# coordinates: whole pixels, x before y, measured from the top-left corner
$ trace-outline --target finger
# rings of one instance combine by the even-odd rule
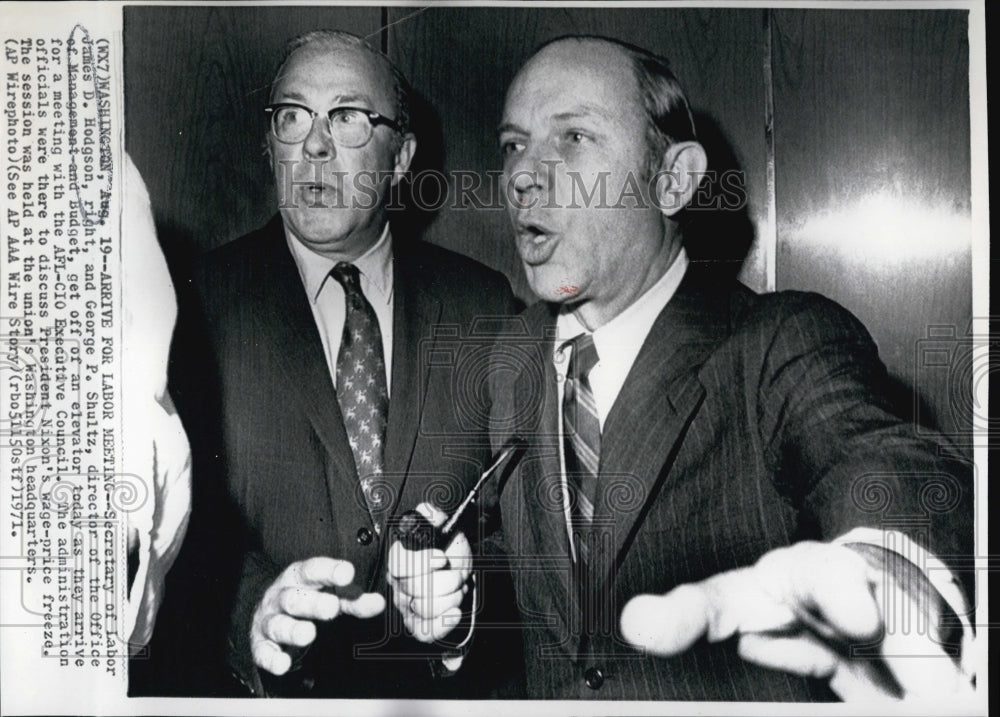
[[[785,628],[794,623],[794,615],[790,609],[767,593],[760,583],[754,567],[720,573],[702,582],[682,585],[662,596],[640,595],[627,602],[621,617],[622,634],[637,647],[658,655],[673,655],[682,652],[703,636],[712,641],[725,640],[737,632],[760,632]]]
[[[257,667],[277,676],[285,674],[291,668],[291,657],[286,653],[274,642],[267,640],[263,640],[255,643],[252,647],[252,652],[254,663]]]
[[[739,640],[738,653],[743,659],[765,667],[792,673],[801,676],[822,679],[830,677],[838,667],[839,656],[807,631],[798,635],[786,636],[769,635],[765,633],[750,633],[741,636]]]
[[[421,619],[407,609],[401,611],[404,626],[409,634],[418,641],[426,644],[434,641],[433,631],[428,621]]]
[[[447,520],[447,515],[433,504],[428,502],[423,502],[417,506],[415,510],[424,516],[435,527],[441,527]]]
[[[962,697],[971,693],[972,689],[967,677],[933,637],[928,612],[936,617],[936,613],[921,606],[913,594],[902,589],[895,580],[889,579],[885,585],[879,584],[876,589],[876,600],[888,611],[885,632],[881,647],[887,667],[899,685],[906,699],[940,698],[946,696]]]
[[[404,625],[413,637],[422,643],[430,643],[442,639],[452,632],[460,622],[462,617],[461,610],[454,608],[433,619],[421,619],[412,614],[403,614]]]
[[[834,673],[830,678],[829,685],[832,691],[845,702],[864,703],[899,702],[898,685],[891,685],[891,679],[887,680],[883,671],[879,669],[881,663],[876,660],[840,660]]]
[[[818,615],[833,630],[829,632],[848,640],[871,640],[877,636],[881,627],[881,614],[873,593],[877,576],[861,556],[842,546],[811,542],[802,542],[788,548],[767,553],[756,566],[767,575],[762,578],[766,585],[786,586],[787,595],[783,595],[800,614],[803,610]]]
[[[626,604],[621,617],[621,628],[623,636],[634,645],[657,655],[667,656],[682,652],[706,632],[709,607],[704,593],[699,587],[683,585],[662,596],[642,595],[633,598]]]
[[[407,577],[428,574],[435,570],[439,570],[448,566],[448,559],[444,552],[438,549],[413,551],[406,549],[400,541],[394,541],[389,549],[387,569],[390,576],[401,577]]]
[[[283,582],[290,585],[299,585],[316,588],[343,586],[349,585],[353,581],[354,575],[354,568],[350,562],[323,556],[317,556],[293,563],[286,569],[282,576]]]
[[[393,604],[400,613],[406,613],[409,609],[409,603],[413,596],[402,591],[398,588],[394,586],[392,590],[392,596]]]
[[[299,587],[287,587],[282,590],[279,596],[279,605],[282,611],[294,617],[316,620],[333,620],[340,611],[340,600],[336,595]]]
[[[464,597],[464,593],[460,590],[445,595],[426,598],[414,598],[409,601],[408,606],[409,610],[421,618],[426,619],[433,619],[460,605]]]
[[[316,629],[314,624],[307,620],[299,620],[281,613],[277,613],[264,620],[262,627],[262,633],[265,638],[281,645],[289,645],[299,647],[303,647],[312,643],[316,635]]]
[[[471,547],[467,538],[463,532],[457,532],[450,543],[445,550],[445,555],[449,563],[449,567],[462,572],[462,577],[463,581],[468,578],[472,568],[472,552]]]
[[[363,593],[356,598],[350,600],[340,599],[340,611],[344,614],[359,618],[367,619],[375,616],[383,612],[386,604],[384,596],[379,593]]]
[[[401,591],[409,595],[422,598],[446,595],[459,590],[466,581],[467,577],[457,570],[441,570],[418,576],[394,578],[394,585]]]
[[[422,575],[431,572],[430,562],[432,550],[411,551],[404,547],[401,542],[397,540],[392,543],[389,549],[387,561],[387,572],[390,577],[407,577],[415,575]]]

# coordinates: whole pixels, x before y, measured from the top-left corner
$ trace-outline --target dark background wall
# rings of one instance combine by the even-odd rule
[[[539,43],[566,33],[597,33],[625,40],[667,56],[690,97],[712,169],[742,171],[748,202],[741,211],[699,213],[691,226],[688,251],[700,258],[737,262],[748,252],[740,276],[757,291],[791,288],[820,291],[850,308],[869,328],[894,379],[901,402],[924,420],[953,433],[969,427],[971,378],[954,354],[971,321],[971,252],[967,12],[953,11],[705,9],[314,7],[159,7],[125,8],[126,147],[149,186],[160,239],[172,267],[263,224],[277,207],[261,145],[267,125],[261,110],[285,40],[307,30],[330,26],[368,37],[400,66],[419,94],[415,123],[420,144],[415,167],[470,171],[482,176],[501,167],[495,136],[507,84]],[[502,210],[451,206],[457,194],[453,186],[437,213],[406,213],[393,231],[419,230],[425,238],[471,256],[505,272],[521,297],[530,298]],[[953,352],[944,364],[926,361],[927,336],[936,337],[935,348]],[[435,182],[420,187],[425,198],[434,197]]]

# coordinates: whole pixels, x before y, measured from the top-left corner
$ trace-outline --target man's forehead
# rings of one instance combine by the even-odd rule
[[[598,69],[613,73],[620,73],[628,70],[631,60],[620,46],[594,38],[570,38],[554,42],[544,47],[528,60],[522,72],[530,70],[541,64],[550,70],[554,68],[566,71],[574,71],[583,74],[591,73]]]
[[[611,44],[590,40],[566,40],[549,45],[538,52],[522,67],[511,86],[505,106],[505,115],[512,110],[523,109],[523,103],[533,104],[542,101],[552,107],[551,120],[571,119],[575,116],[590,116],[607,119],[617,114],[623,106],[636,101],[638,89],[630,59],[621,49]]]
[[[312,92],[331,92],[343,98],[371,100],[375,95],[391,100],[393,84],[391,74],[385,65],[375,54],[360,47],[319,45],[300,48],[290,55],[280,69],[272,85],[272,98],[279,94],[290,99],[304,99],[304,94]]]
[[[613,123],[619,116],[609,108],[601,105],[590,103],[564,104],[556,103],[556,107],[543,118],[557,124],[571,124],[576,121],[583,120],[594,120],[605,123]],[[498,133],[528,131],[519,125],[516,118],[509,118],[499,126]]]

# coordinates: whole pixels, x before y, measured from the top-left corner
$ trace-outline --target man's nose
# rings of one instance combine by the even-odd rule
[[[303,153],[309,159],[330,159],[336,156],[336,146],[330,134],[329,123],[325,115],[317,115],[313,120],[310,131],[303,142]]]
[[[508,167],[508,177],[516,199],[522,204],[531,198],[536,193],[541,193],[551,189],[553,181],[555,160],[545,158],[544,154],[536,149],[526,149],[518,159]]]

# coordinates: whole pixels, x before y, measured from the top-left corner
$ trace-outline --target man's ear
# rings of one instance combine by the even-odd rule
[[[417,143],[415,136],[411,133],[407,133],[403,138],[402,142],[396,153],[395,160],[393,177],[391,182],[391,186],[396,186],[408,170],[413,157],[416,151]]]
[[[673,143],[665,152],[660,170],[655,177],[654,194],[661,212],[667,217],[671,217],[690,203],[707,168],[707,155],[701,144],[695,141]]]

